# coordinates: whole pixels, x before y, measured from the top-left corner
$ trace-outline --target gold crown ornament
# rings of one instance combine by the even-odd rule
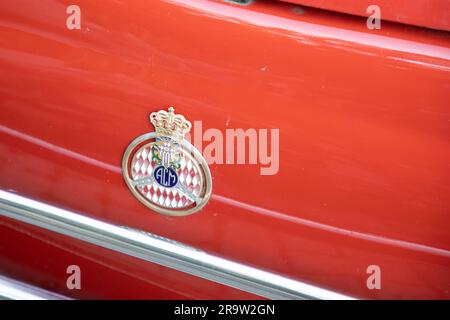
[[[150,122],[154,125],[157,137],[162,138],[162,137],[169,138],[175,142],[179,143],[183,140],[185,135],[189,132],[192,126],[190,121],[186,120],[184,116],[179,114],[175,114],[173,107],[169,107],[168,111],[162,110],[155,112],[150,113]]]

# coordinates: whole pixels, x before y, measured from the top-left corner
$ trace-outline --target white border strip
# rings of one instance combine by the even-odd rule
[[[11,279],[4,276],[0,276],[0,300],[64,300],[69,300],[69,298],[52,292]]]

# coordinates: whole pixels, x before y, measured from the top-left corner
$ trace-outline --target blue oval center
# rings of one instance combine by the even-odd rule
[[[157,182],[161,186],[170,188],[175,186],[178,182],[178,178],[177,174],[175,170],[171,168],[167,168],[161,165],[156,168],[153,173],[154,178]]]

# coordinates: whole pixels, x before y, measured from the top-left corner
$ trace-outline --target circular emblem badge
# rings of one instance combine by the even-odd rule
[[[173,108],[169,108],[169,111],[161,110],[150,115],[150,121],[155,127],[155,132],[151,132],[138,137],[127,147],[122,160],[122,171],[125,182],[134,196],[147,207],[159,213],[175,216],[189,215],[198,211],[208,202],[212,191],[212,182],[210,170],[204,158],[196,148],[184,139],[184,135],[190,131],[191,125],[182,115],[175,114]]]

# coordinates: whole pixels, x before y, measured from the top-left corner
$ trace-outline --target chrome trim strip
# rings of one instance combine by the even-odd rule
[[[271,299],[330,299],[345,300],[353,298],[279,275],[219,257],[207,253],[169,239],[163,238],[153,234],[121,227],[94,219],[33,200],[8,192],[0,190],[0,215],[24,222],[122,253],[215,282]]]
[[[57,294],[53,293],[49,291],[14,280],[0,275],[0,300],[67,300],[70,298]]]

